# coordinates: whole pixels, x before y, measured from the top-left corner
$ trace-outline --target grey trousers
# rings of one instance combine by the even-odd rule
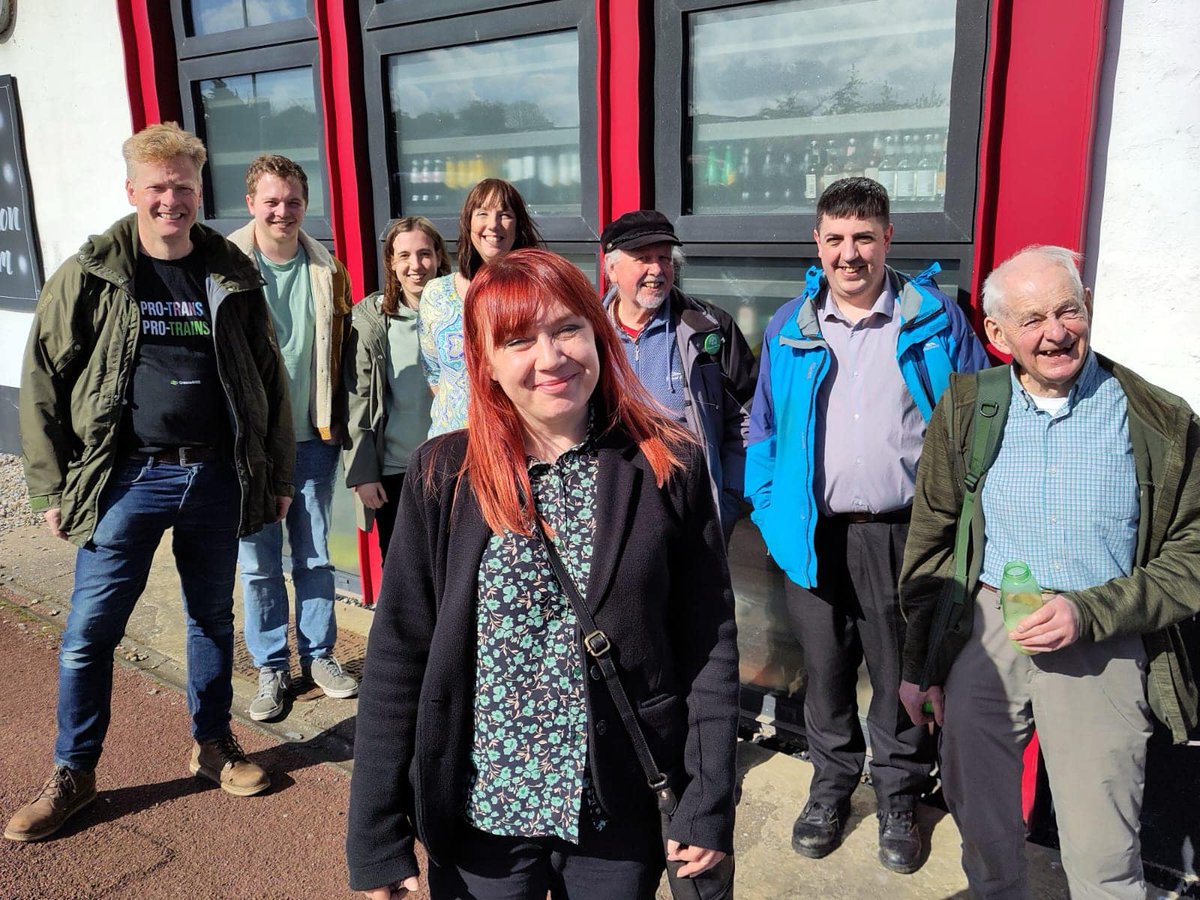
[[[1145,898],[1139,836],[1147,742],[1153,726],[1146,696],[1146,656],[1139,635],[1095,643],[1082,641],[1056,652],[1023,656],[1009,644],[996,591],[982,585],[976,595],[973,636],[953,665],[945,684],[946,708],[940,748],[944,793],[963,840],[963,866],[974,894],[989,898],[1030,898],[1025,857],[1021,801],[1022,754],[1036,726],[1054,799],[1064,866],[1072,898]]]

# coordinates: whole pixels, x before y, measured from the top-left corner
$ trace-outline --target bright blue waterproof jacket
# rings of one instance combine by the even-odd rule
[[[746,495],[754,507],[752,515],[774,560],[796,584],[809,589],[817,583],[817,562],[813,548],[818,509],[813,489],[816,404],[819,388],[830,367],[830,350],[821,333],[816,301],[827,285],[820,266],[808,269],[804,294],[785,304],[775,313],[765,333],[748,437],[745,479]],[[932,278],[941,268],[937,263],[911,279],[888,267],[886,276],[896,293],[901,323],[896,352],[898,369],[926,422],[953,372],[973,372],[990,365],[982,346],[959,306],[939,290]]]

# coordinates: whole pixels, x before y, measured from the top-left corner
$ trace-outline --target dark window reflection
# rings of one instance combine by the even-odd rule
[[[324,174],[319,150],[321,137],[320,121],[317,117],[312,68],[301,68],[227,77],[201,81],[199,87],[208,157],[209,175],[214,207],[209,214],[214,218],[246,216],[244,175],[248,164],[261,153],[278,153],[293,159],[304,168],[309,181],[309,215],[324,215]]]

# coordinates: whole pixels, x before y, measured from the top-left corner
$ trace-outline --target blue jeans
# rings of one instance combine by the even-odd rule
[[[298,654],[302,661],[331,656],[336,639],[336,625],[334,609],[334,570],[329,558],[328,545],[333,492],[339,448],[316,439],[297,443],[294,481],[296,493],[285,520],[291,552]],[[290,666],[287,639],[289,607],[283,576],[283,524],[275,522],[241,541],[238,558],[241,571],[245,616],[244,632],[247,646],[256,667],[284,671]]]
[[[119,462],[99,500],[98,523],[90,542],[78,551],[71,607],[60,651],[55,764],[86,770],[96,768],[110,719],[114,649],[121,639],[134,606],[144,590],[155,552],[166,529],[173,529],[172,546],[181,585],[186,622],[187,694],[194,739],[206,742],[229,730],[234,636],[233,591],[241,502],[239,483],[232,468],[224,461],[178,466],[135,457]]]

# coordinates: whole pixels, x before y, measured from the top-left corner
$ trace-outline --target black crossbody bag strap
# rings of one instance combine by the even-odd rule
[[[624,688],[612,657],[613,646],[605,633],[598,628],[553,542],[546,534],[540,518],[537,525],[540,538],[547,551],[555,575],[570,601],[583,634],[584,648],[600,668],[611,696],[629,736],[650,788],[659,794],[660,800],[667,799],[662,792],[670,792],[667,777],[658,767]]]

